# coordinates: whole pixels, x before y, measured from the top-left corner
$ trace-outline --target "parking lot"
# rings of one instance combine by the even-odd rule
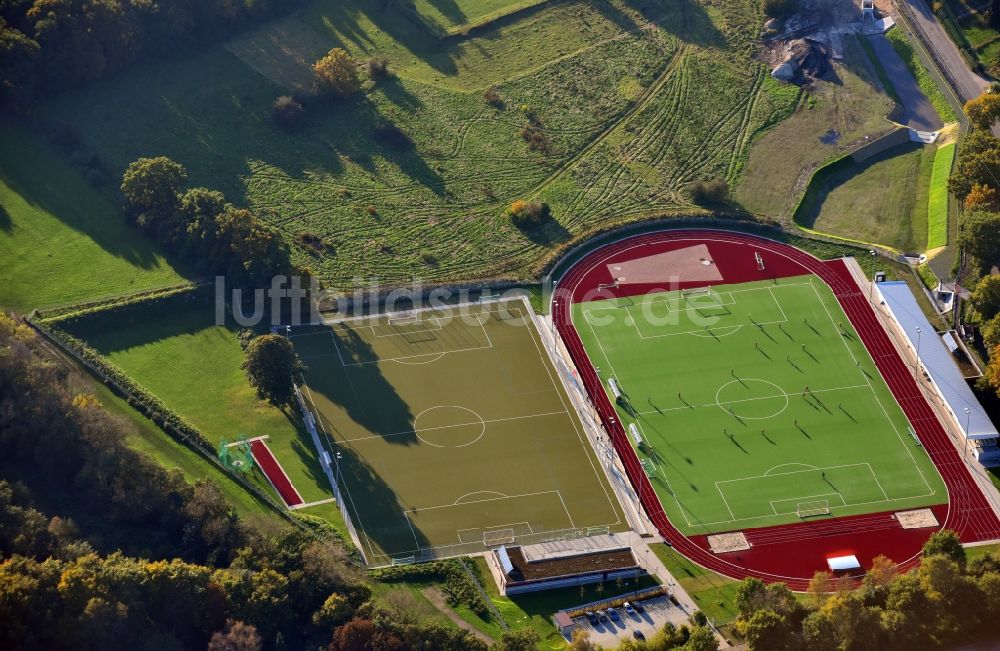
[[[621,639],[634,637],[633,631],[638,630],[648,639],[669,621],[678,626],[687,622],[688,614],[673,604],[664,596],[640,602],[645,612],[627,615],[622,608],[616,608],[619,620],[599,621],[596,626],[589,623],[586,617],[581,616],[573,620],[576,627],[589,632],[591,641],[605,647],[616,647]]]

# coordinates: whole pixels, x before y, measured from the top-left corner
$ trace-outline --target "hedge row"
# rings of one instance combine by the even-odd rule
[[[179,285],[152,289],[123,296],[119,296],[52,308],[44,310],[35,310],[34,317],[44,322],[55,322],[76,315],[83,315],[101,311],[117,305],[129,305],[148,301],[195,290],[200,285],[189,283],[184,283]]]
[[[448,603],[453,606],[461,604],[467,605],[477,616],[486,619],[491,618],[491,611],[470,577],[459,564],[461,561],[457,559],[446,559],[414,564],[393,566],[371,570],[370,574],[373,579],[385,582],[420,581],[430,581],[441,583]]]

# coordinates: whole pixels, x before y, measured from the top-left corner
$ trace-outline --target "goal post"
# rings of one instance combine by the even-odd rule
[[[490,547],[502,545],[512,545],[515,541],[515,533],[513,528],[507,528],[496,530],[483,532],[483,542],[484,546]]]

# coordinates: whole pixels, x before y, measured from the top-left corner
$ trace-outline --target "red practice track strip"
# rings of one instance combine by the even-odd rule
[[[599,285],[613,281],[606,265],[700,244],[707,245],[726,285],[813,273],[832,289],[948,487],[949,503],[932,508],[942,526],[956,531],[965,543],[1000,538],[1000,521],[986,500],[873,311],[843,260],[822,261],[789,245],[751,235],[713,230],[672,230],[632,237],[593,251],[576,264],[560,279],[552,304],[553,319],[577,367],[589,395],[624,464],[628,476],[647,513],[665,540],[686,557],[706,568],[736,579],[755,577],[768,581],[785,581],[794,590],[805,590],[814,572],[827,569],[827,557],[854,553],[865,568],[874,557],[883,553],[905,570],[917,565],[921,547],[932,529],[902,529],[890,512],[743,530],[752,549],[716,555],[709,550],[706,536],[684,536],[670,523],[632,448],[571,321],[572,304],[595,299],[643,294],[663,286],[631,285],[597,290]],[[704,282],[673,284],[670,290],[704,286]],[[754,250],[764,255],[766,270],[758,270]]]
[[[263,440],[257,440],[251,441],[251,452],[255,460],[288,507],[296,506],[304,502],[273,454]]]

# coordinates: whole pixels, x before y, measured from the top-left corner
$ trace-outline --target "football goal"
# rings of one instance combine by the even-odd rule
[[[799,518],[807,518],[828,515],[831,513],[828,500],[813,500],[815,501],[801,502],[797,504],[796,513]]]

